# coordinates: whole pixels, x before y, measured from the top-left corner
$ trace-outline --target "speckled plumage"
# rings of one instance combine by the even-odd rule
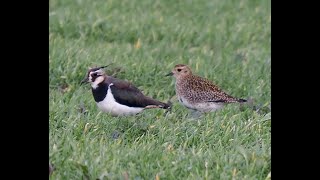
[[[246,102],[246,100],[233,97],[223,91],[217,86],[207,79],[193,74],[191,70],[188,66],[181,64],[177,64],[173,70],[170,74],[174,76],[176,80],[175,86],[178,99],[183,105],[190,109],[196,110],[201,112],[205,112],[214,111],[222,107],[224,104],[229,103],[242,102]]]

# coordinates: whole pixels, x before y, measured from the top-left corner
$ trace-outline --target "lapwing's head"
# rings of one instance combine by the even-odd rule
[[[192,72],[190,68],[186,65],[180,64],[176,64],[178,65],[175,65],[174,69],[168,74],[165,76],[174,76],[176,78],[182,78],[187,76],[192,75]]]
[[[94,68],[89,69],[86,76],[81,82],[81,84],[88,83],[90,83],[92,87],[93,88],[94,88],[98,87],[98,83],[99,84],[105,80],[105,71],[102,69],[104,68],[108,66],[110,66],[108,65],[106,66],[105,66]]]

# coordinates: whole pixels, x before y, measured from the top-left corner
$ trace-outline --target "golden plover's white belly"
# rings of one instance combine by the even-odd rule
[[[109,113],[114,116],[119,116],[134,115],[141,112],[144,108],[134,107],[130,107],[117,103],[112,95],[110,87],[109,87],[107,95],[105,99],[104,100],[97,103],[98,108],[102,111],[105,112]]]
[[[221,103],[207,102],[195,103],[191,103],[186,99],[182,97],[178,97],[180,103],[190,109],[191,109],[203,112],[210,112],[215,111],[223,107],[223,104]]]

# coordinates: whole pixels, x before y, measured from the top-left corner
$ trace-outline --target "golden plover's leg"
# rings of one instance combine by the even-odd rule
[[[200,119],[202,115],[203,115],[205,114],[201,112],[196,110],[190,109],[190,113],[188,117],[189,118],[195,120],[199,119],[199,117]]]

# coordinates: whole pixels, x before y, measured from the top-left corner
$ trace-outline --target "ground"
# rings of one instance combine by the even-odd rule
[[[94,1],[72,0],[50,0],[49,13],[49,134],[49,159],[55,168],[50,179],[212,179],[270,179],[271,173],[271,22],[271,1],[234,0],[178,0],[174,1],[164,0],[151,1],[147,0],[100,0]],[[89,67],[111,64],[106,73],[131,82],[143,91],[146,95],[165,102],[172,98],[173,106],[171,113],[160,109],[149,109],[137,116],[127,117],[113,117],[98,110],[91,93],[90,86],[80,86],[80,81],[84,78]],[[196,74],[210,79],[231,95],[251,100],[247,105],[240,106],[236,104],[230,105],[214,113],[209,113],[197,120],[188,119],[188,110],[179,104],[175,96],[173,77],[164,77],[177,64],[188,64]]]

